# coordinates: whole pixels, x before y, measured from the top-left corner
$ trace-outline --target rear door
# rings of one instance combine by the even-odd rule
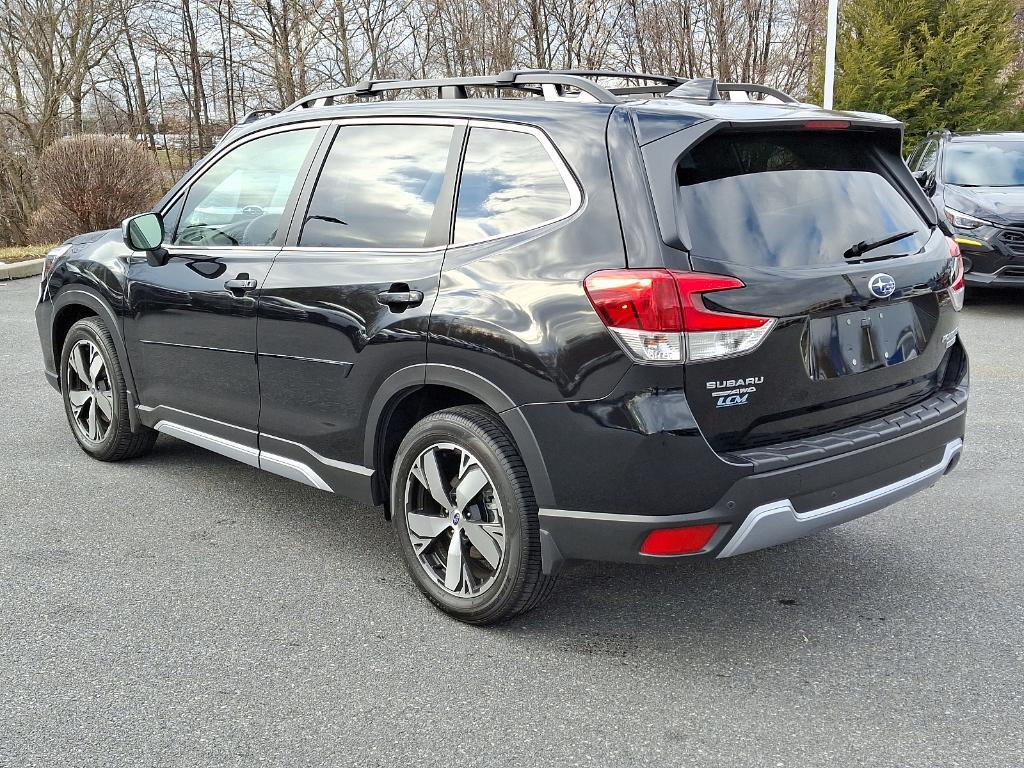
[[[364,420],[370,401],[386,377],[405,366],[425,363],[429,316],[437,294],[441,265],[449,238],[456,169],[465,131],[465,121],[400,118],[341,122],[325,143],[299,203],[286,246],[280,253],[262,289],[259,306],[260,436],[261,460],[297,463],[310,466],[315,474],[295,478],[358,497],[368,471],[363,466]]]
[[[687,365],[685,387],[693,412],[713,448],[731,450],[820,434],[895,411],[928,397],[940,387],[957,326],[948,293],[952,266],[946,237],[931,222],[926,208],[907,191],[914,183],[898,154],[866,130],[731,130],[713,132],[682,153],[667,182],[672,184],[677,216],[684,223],[691,270],[740,278],[744,287],[704,294],[703,303],[712,310],[775,318],[773,329],[755,350],[738,356],[725,355]]]

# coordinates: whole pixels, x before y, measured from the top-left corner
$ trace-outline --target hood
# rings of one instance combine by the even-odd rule
[[[945,185],[943,199],[945,205],[966,214],[998,224],[1024,226],[1024,187],[968,187],[952,185]]]

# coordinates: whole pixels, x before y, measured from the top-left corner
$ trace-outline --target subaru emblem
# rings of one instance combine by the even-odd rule
[[[890,296],[895,292],[896,284],[893,277],[885,273],[878,273],[871,277],[868,283],[868,287],[872,295],[878,298],[886,298]]]
[[[456,526],[459,524],[460,518],[460,514],[457,512],[455,512],[452,518],[452,524]]]

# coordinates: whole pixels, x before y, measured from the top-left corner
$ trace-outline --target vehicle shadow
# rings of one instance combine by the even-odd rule
[[[630,647],[630,638],[642,637],[669,652],[683,651],[696,644],[706,646],[711,636],[724,646],[740,642],[745,649],[810,640],[817,633],[839,627],[898,619],[902,603],[934,599],[934,579],[927,568],[890,549],[891,541],[873,543],[887,548],[885,557],[863,557],[872,544],[860,531],[829,531],[782,546],[724,561],[695,560],[653,565],[582,563],[570,567],[563,575],[555,594],[545,607],[497,630],[551,638],[558,636],[565,645],[587,648],[605,644],[609,652],[620,654]],[[899,567],[898,585],[894,583],[893,569]]]
[[[990,287],[968,286],[965,296],[965,309],[973,309],[992,308],[990,309],[1007,308],[1018,310],[1024,308],[1024,289],[1000,287]]]
[[[645,565],[606,563],[571,563],[563,570],[551,598],[541,607],[495,627],[474,629],[519,645],[535,643],[558,647],[568,653],[628,659],[639,647],[676,655],[695,647],[724,653],[731,647],[789,654],[794,642],[811,642],[816,635],[844,627],[893,624],[914,604],[943,599],[934,586],[945,582],[933,573],[937,564],[904,547],[898,536],[874,527],[869,534],[856,523],[772,549],[726,560],[683,560]],[[233,496],[244,492],[244,502],[235,504],[235,513],[266,537],[302,548],[344,582],[358,575],[359,582],[380,585],[394,595],[393,611],[414,614],[412,621],[453,621],[430,609],[404,571],[391,528],[380,511],[239,464],[178,441],[162,438],[144,463],[155,462],[165,472],[173,466],[211,490],[209,520],[192,518],[201,527],[214,526]]]

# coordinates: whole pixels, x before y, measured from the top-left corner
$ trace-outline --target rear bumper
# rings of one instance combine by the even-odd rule
[[[747,476],[734,483],[718,502],[703,511],[674,515],[630,515],[543,508],[539,512],[545,571],[556,571],[564,560],[585,559],[636,562],[671,559],[640,554],[640,547],[651,530],[714,523],[720,527],[702,551],[683,557],[702,556],[725,558],[788,542],[879,510],[928,487],[954,468],[961,454],[966,422],[966,404],[952,416],[912,433],[843,454],[776,470]]]
[[[958,461],[963,445],[962,439],[958,438],[946,444],[942,459],[936,464],[906,478],[826,506],[801,512],[796,509],[790,499],[783,499],[760,506],[750,513],[718,554],[718,558],[729,557],[781,544],[880,510],[934,484]]]

